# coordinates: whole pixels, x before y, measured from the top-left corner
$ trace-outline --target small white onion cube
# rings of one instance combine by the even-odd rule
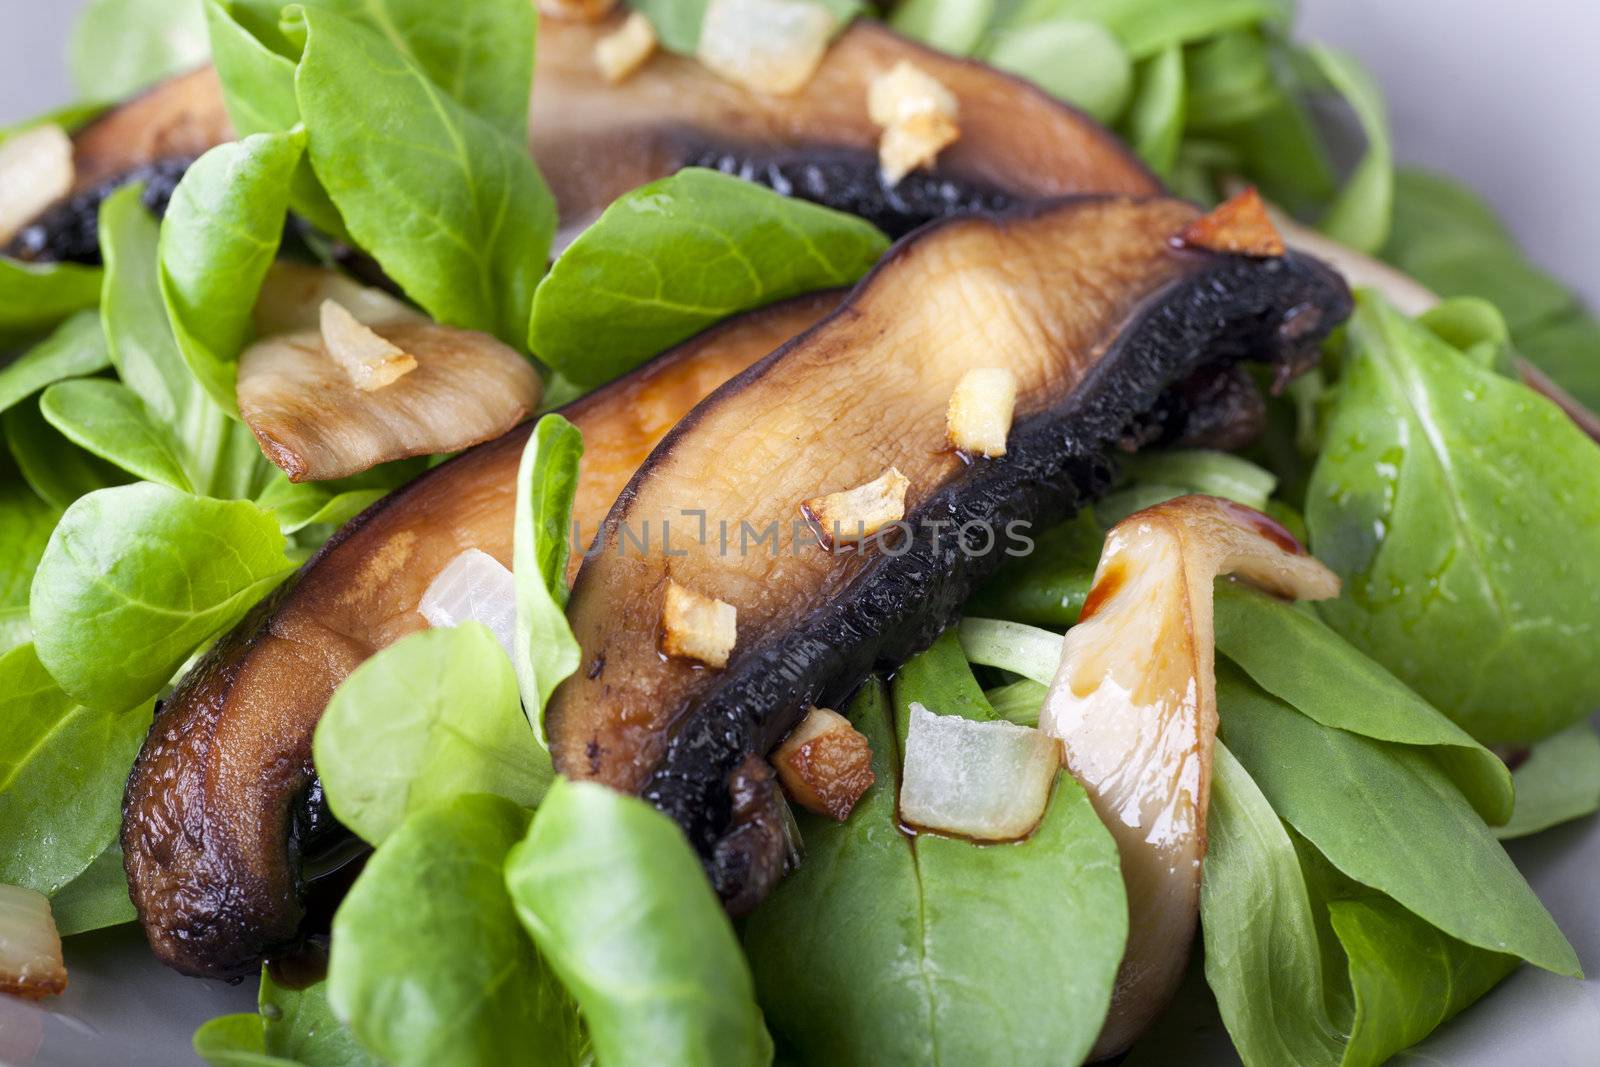
[[[986,722],[933,713],[919,703],[911,703],[900,798],[900,819],[915,828],[963,836],[980,841],[1016,840],[1029,834],[1042,818],[1060,762],[1060,743],[1037,730],[1001,720]]]
[[[433,627],[451,627],[474,621],[486,626],[514,660],[516,621],[516,593],[513,573],[492,556],[478,549],[468,549],[451,560],[425,591],[417,609]]]

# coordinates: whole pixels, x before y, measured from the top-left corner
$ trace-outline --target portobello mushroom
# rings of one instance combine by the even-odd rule
[[[1115,137],[1082,114],[1021,80],[974,61],[956,59],[923,47],[875,23],[859,19],[834,42],[817,73],[797,96],[777,98],[755,93],[719,78],[694,60],[661,52],[622,85],[607,83],[595,67],[594,47],[614,26],[541,19],[530,123],[532,150],[556,196],[562,226],[569,232],[586,224],[623,192],[687,166],[708,166],[862,216],[897,236],[932,218],[1079,191],[1158,194],[1161,184]],[[74,137],[78,182],[74,195],[42,214],[4,251],[21,259],[98,261],[96,210],[106,194],[127,181],[146,180],[145,204],[159,213],[187,165],[207,148],[233,137],[214,69],[206,68],[161,84],[88,125]],[[914,172],[892,188],[878,174],[878,131],[867,115],[867,92],[871,79],[903,59],[917,64],[957,96],[961,109],[961,136],[932,169]]]
[[[254,973],[264,956],[292,952],[308,933],[308,884],[317,867],[348,851],[350,839],[321,804],[312,764],[312,733],[333,691],[366,657],[428,624],[416,611],[422,593],[447,563],[467,548],[481,549],[510,567],[517,466],[529,430],[526,424],[433,470],[352,521],[288,583],[214,647],[161,708],[130,777],[124,801],[122,840],[131,895],[156,956],[184,973],[232,979]],[[573,518],[582,531],[595,531],[623,485],[670,427],[713,388],[822,317],[838,303],[839,293],[804,296],[725,322],[562,410],[584,433],[585,446]]]
[[[1350,311],[1349,293],[1338,275],[1308,256],[1216,252],[1202,247],[1197,208],[1176,200],[1088,196],[934,224],[897,244],[838,311],[715,392],[666,437],[629,483],[606,520],[599,549],[578,574],[568,616],[583,651],[583,666],[557,690],[545,716],[557,770],[641,795],[682,825],[731,911],[753,907],[783,870],[783,843],[778,814],[753,801],[751,762],[768,753],[812,705],[837,708],[874,668],[893,668],[946,628],[973,587],[1000,564],[1018,523],[1042,527],[1069,517],[1109,487],[1118,451],[1179,435],[1217,394],[1187,384],[1245,360],[1266,362],[1286,378],[1315,359],[1316,345]],[[946,410],[958,381],[979,367],[1007,369],[1016,382],[1015,418],[1002,456],[962,455],[946,445]],[[890,470],[904,482],[904,522],[871,539],[830,550],[802,504],[870,483]],[[722,669],[663,653],[662,600],[671,586],[732,606],[737,637]]]

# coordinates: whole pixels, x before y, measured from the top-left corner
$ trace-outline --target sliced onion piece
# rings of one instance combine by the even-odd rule
[[[900,797],[900,818],[915,829],[959,835],[978,841],[1013,841],[1029,835],[1042,818],[1054,778],[1060,766],[1060,750],[1056,740],[1035,729],[1000,720],[984,722],[951,715],[936,715],[919,703],[911,703]]]
[[[705,11],[697,54],[702,64],[721,77],[755,91],[776,95],[790,95],[802,89],[820,65],[837,22],[826,8],[809,0],[711,0]]]
[[[1285,598],[1324,599],[1338,595],[1340,581],[1277,523],[1252,509],[1211,496],[1185,496],[1132,515],[1110,530],[1081,619],[1064,638],[1061,662],[1041,714],[1041,730],[1062,740],[1065,765],[1084,787],[1119,845],[1130,907],[1130,934],[1113,1004],[1093,1056],[1099,1058],[1127,1048],[1168,1001],[1183,976],[1197,918],[1213,747],[1217,722],[1214,665],[1213,580],[1230,573]]]
[[[4,245],[46,208],[71,192],[76,177],[72,141],[59,125],[44,124],[11,136],[0,147],[0,245]]]
[[[424,592],[416,610],[434,627],[451,627],[474,621],[488,627],[513,660],[516,622],[516,592],[513,572],[489,554],[475,548],[466,550],[450,561]]]
[[[332,356],[320,331],[270,337],[251,346],[240,358],[237,391],[239,410],[268,457],[295,481],[336,479],[356,474],[382,463],[414,456],[455,451],[497,437],[536,411],[542,387],[534,367],[515,351],[486,334],[416,320],[374,324],[373,332],[416,360],[416,369],[381,389],[362,390]]]
[[[53,919],[48,899],[36,891],[9,885],[0,885],[0,993],[32,999],[58,995],[66,989],[67,980],[60,937]]]
[[[409,305],[381,289],[365,286],[337,270],[280,259],[269,270],[253,310],[253,320],[257,336],[265,338],[321,329],[321,306],[330,299],[349,312],[356,321],[368,326],[403,321],[427,321],[426,317]]]

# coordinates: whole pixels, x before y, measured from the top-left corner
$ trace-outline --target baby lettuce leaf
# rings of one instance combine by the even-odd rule
[[[196,497],[148,482],[93,492],[72,504],[53,533],[32,583],[31,618],[40,657],[62,688],[93,709],[120,711],[155,696],[198,645],[233,624],[294,568],[273,514],[247,501],[225,501]]]
[[[44,418],[71,442],[139,478],[167,485],[183,492],[195,492],[183,465],[176,445],[166,427],[152,420],[140,398],[120,382],[103,379],[79,379],[51,385],[40,398],[40,410]]]
[[[893,6],[888,22],[895,30],[940,50],[955,55],[969,55],[976,49],[996,11],[998,0],[904,0]]]
[[[100,298],[102,272],[100,268],[71,263],[35,264],[0,257],[0,349],[12,347],[54,327],[75,312],[95,307]]]
[[[1472,948],[1441,933],[1389,899],[1340,878],[1313,849],[1292,839],[1257,785],[1224,745],[1216,746],[1201,906],[1205,943],[1205,972],[1235,1047],[1247,1067],[1294,1063],[1309,1067],[1372,1067],[1429,1034],[1438,1024],[1475,1001],[1516,966],[1516,958]]]
[[[45,419],[38,404],[30,401],[14,407],[0,415],[0,425],[8,448],[20,474],[29,487],[56,511],[63,511],[84,495],[100,489],[122,484],[128,480],[121,471],[70,442]]]
[[[1135,59],[1143,59],[1173,45],[1194,42],[1228,30],[1268,22],[1286,23],[1290,6],[1283,0],[1024,0],[1009,7],[1003,18],[1004,26],[1020,28],[1058,18],[1076,18],[1097,22],[1112,32]]]
[[[1600,738],[1591,722],[1580,722],[1534,745],[1527,758],[1515,771],[1516,803],[1509,821],[1495,831],[1502,840],[1524,836],[1600,810]]]
[[[1223,743],[1214,746],[1201,901],[1205,975],[1234,1046],[1247,1067],[1292,1064],[1313,1067],[1340,1063],[1346,1021],[1337,1010],[1337,973],[1324,974],[1317,919],[1292,840],[1261,791]]]
[[[583,447],[582,433],[562,416],[553,414],[542,417],[530,436],[519,465],[513,568],[516,581],[516,637],[514,662],[523,700],[540,746],[544,746],[543,709],[555,687],[577,669],[581,651],[564,614],[568,596],[566,573],[569,561],[571,517]]]
[[[262,133],[211,149],[190,167],[176,187],[159,233],[159,279],[161,294],[179,350],[197,380],[221,409],[237,417],[235,378],[237,357],[251,334],[251,314],[267,271],[278,252],[287,213],[291,178],[305,151],[305,132],[298,128],[289,133]]]
[[[967,617],[959,625],[960,644],[967,658],[973,663],[1001,669],[1046,686],[1052,684],[1061,658],[1062,638],[1059,634],[1033,626],[1001,620]]]
[[[51,897],[51,911],[59,933],[63,937],[133,922],[137,916],[131,901],[124,868],[124,857],[119,841],[114,839],[90,864],[86,869]]]
[[[60,513],[40,498],[25,484],[13,479],[0,480],[0,608],[26,607],[33,574],[44,551]]]
[[[23,886],[50,896],[77,878],[112,841],[120,824],[121,797],[127,774],[150,723],[153,708],[146,702],[130,710],[99,711],[80,705],[57,686],[31,645],[22,645],[0,657],[0,882]]]
[[[760,998],[780,1047],[796,1061],[847,1064],[901,1062],[960,1064],[1050,1062],[1077,1063],[1086,1055],[1103,1022],[1126,936],[1126,903],[1115,846],[1075,780],[1059,775],[1043,822],[1021,843],[983,846],[934,834],[903,834],[896,816],[900,756],[884,686],[869,680],[849,710],[852,723],[870,739],[876,779],[845,824],[801,813],[807,859],[749,919],[744,935]],[[938,700],[957,682],[929,685],[925,671],[915,684],[896,684],[895,701],[904,720],[910,700]]]
[[[1183,132],[1187,106],[1187,91],[1183,50],[1177,44],[1169,46],[1141,63],[1137,68],[1134,95],[1122,125],[1130,144],[1145,163],[1159,175],[1170,176],[1176,165]]]
[[[92,0],[84,6],[73,27],[67,61],[80,96],[94,100],[118,100],[132,95],[168,75],[201,64],[206,58],[206,35],[197,5],[189,0]]]
[[[1581,974],[1575,952],[1485,824],[1436,764],[1421,752],[1320,725],[1261,690],[1228,663],[1217,664],[1221,737],[1260,786],[1276,813],[1303,835],[1346,877],[1388,895],[1412,913],[1455,938],[1488,951],[1515,955],[1556,974]]]
[[[578,1003],[598,1062],[613,1067],[670,1063],[738,1067],[772,1062],[772,1045],[756,1003],[751,977],[736,936],[699,863],[677,826],[645,803],[597,784],[558,779],[535,817],[527,838],[512,850],[506,865],[506,881],[519,918],[546,961]]]
[[[294,534],[312,525],[337,526],[342,525],[385,496],[389,490],[382,488],[330,489],[325,486],[338,483],[290,482],[286,477],[276,474],[256,500],[259,505],[272,511],[277,518],[282,532],[286,535]]]
[[[337,689],[314,735],[314,757],[330,806],[340,821],[370,843],[377,844],[389,837],[412,812],[464,793],[487,793],[505,797],[527,808],[539,803],[553,775],[549,755],[537,744],[521,705],[511,664],[493,634],[479,623],[430,630],[410,635],[367,660]]]
[[[1072,520],[1039,533],[1029,553],[1009,561],[971,597],[965,609],[971,615],[993,617],[1037,626],[1066,627],[1076,622],[1091,586],[1106,534],[1091,512],[1085,509]]]
[[[1070,17],[1037,21],[1021,28],[1000,28],[990,34],[978,51],[979,57],[997,68],[1019,75],[1105,124],[1122,114],[1133,93],[1134,73],[1131,57],[1115,35],[1099,23]]]
[[[1600,660],[1591,654],[1600,636],[1600,450],[1558,408],[1526,388],[1480,366],[1370,292],[1362,293],[1349,329],[1351,355],[1332,402],[1326,446],[1313,472],[1305,511],[1314,552],[1344,578],[1346,595],[1318,606],[1330,626],[1485,743],[1532,741],[1570,724],[1600,705]]]
[[[304,35],[304,48],[296,74],[296,98],[307,129],[312,167],[339,210],[351,235],[411,297],[441,322],[490,332],[519,348],[525,347],[534,289],[543,272],[555,226],[554,200],[526,151],[525,138],[515,139],[444,92],[395,40],[358,22],[318,7],[290,9],[292,36]],[[532,34],[525,45],[512,40],[512,48],[532,48]]]
[[[527,833],[528,813],[505,798],[470,794],[412,813],[372,856],[334,917],[327,987],[328,1003],[365,1049],[394,1067],[475,1067],[482,1064],[577,1064],[582,1046],[572,1002],[522,930],[506,888],[504,870],[508,852]]]
[[[91,311],[80,311],[67,318],[53,333],[0,370],[0,413],[51,384],[68,379],[96,374],[111,365],[98,315]]]
[[[1320,724],[1388,742],[1428,748],[1486,822],[1501,824],[1512,814],[1513,794],[1511,775],[1504,763],[1370,658],[1356,650],[1312,614],[1241,584],[1224,580],[1215,584],[1215,634],[1217,650],[1240,666],[1256,684]]]
[[[1322,219],[1319,227],[1334,239],[1360,251],[1375,253],[1382,248],[1389,234],[1393,201],[1394,167],[1387,112],[1381,89],[1358,61],[1346,53],[1314,44],[1305,53],[1334,90],[1344,97],[1356,115],[1367,142],[1366,151]]]
[[[1043,704],[1048,694],[1049,686],[1024,678],[1012,683],[985,691],[985,696],[996,717],[1022,725],[1032,727],[1038,726]]]
[[[174,336],[161,290],[158,251],[160,229],[140,203],[141,186],[129,185],[108,196],[100,210],[100,244],[106,266],[101,315],[111,358],[124,384],[140,397],[153,419],[169,430],[178,446],[191,485],[200,493],[223,497],[249,497],[269,467],[247,428],[229,417],[210,397],[186,362]]]
[[[888,239],[873,226],[852,216],[778,194],[760,186],[709,170],[689,168],[620,196],[557,260],[535,298],[530,342],[537,356],[569,379],[592,387],[624,374],[653,355],[734,314],[806,292],[851,284],[864,274],[888,247]]]
[[[258,998],[259,1012],[231,1015],[210,1020],[195,1033],[194,1050],[215,1067],[377,1067],[378,1061],[361,1048],[349,1031],[334,1016],[327,1002],[327,982],[318,982],[302,989],[287,989],[274,981],[269,970],[262,970]]]

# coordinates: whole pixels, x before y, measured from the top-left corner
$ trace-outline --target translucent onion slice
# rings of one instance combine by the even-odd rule
[[[73,147],[70,139],[59,125],[45,124],[14,135],[0,145],[0,246],[9,241],[38,214],[71,191],[75,177]]]
[[[486,625],[513,659],[516,622],[516,592],[513,572],[487,553],[475,548],[466,550],[450,561],[424,592],[417,610],[433,627],[450,627],[473,621]]]
[[[959,835],[978,841],[1018,840],[1031,832],[1042,818],[1054,778],[1061,765],[1058,742],[1040,731],[1001,720],[983,722],[950,715],[936,715],[919,703],[911,703],[900,797],[900,818],[916,829]]]
[[[1213,747],[1217,722],[1214,664],[1213,580],[1230,573],[1285,598],[1324,599],[1338,595],[1340,581],[1270,518],[1241,505],[1209,496],[1185,496],[1131,515],[1110,530],[1081,619],[1063,640],[1061,663],[1041,713],[1041,730],[1062,740],[1065,765],[1084,787],[1119,845],[1130,907],[1130,935],[1111,1010],[1093,1055],[1098,1059],[1127,1048],[1169,1000],[1184,972],[1197,918]]]
[[[363,391],[330,354],[320,331],[270,337],[247,348],[239,363],[237,394],[240,412],[268,457],[295,481],[336,479],[356,474],[382,463],[418,455],[457,451],[502,434],[537,410],[542,384],[532,365],[515,351],[486,334],[420,321],[404,321],[373,324],[373,331],[416,360],[416,368],[384,388]]]
[[[822,61],[837,21],[826,8],[809,0],[711,0],[705,11],[696,57],[717,75],[755,91],[776,95],[790,95],[804,87]]]
[[[368,325],[406,321],[426,322],[427,318],[408,304],[381,289],[365,286],[337,270],[280,259],[269,270],[253,310],[253,320],[257,336],[267,338],[284,334],[320,330],[321,306],[331,299],[350,313],[357,322]]]
[[[0,884],[0,993],[32,999],[58,995],[66,989],[67,981],[61,943],[47,898],[33,890]]]

